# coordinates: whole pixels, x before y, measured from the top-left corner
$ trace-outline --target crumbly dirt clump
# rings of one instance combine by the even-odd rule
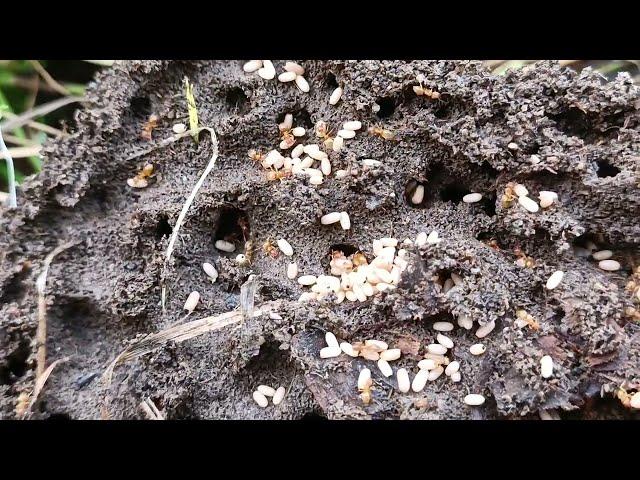
[[[87,105],[76,114],[76,133],[45,147],[45,171],[22,186],[17,211],[1,210],[0,225],[0,418],[15,418],[17,406],[34,387],[36,360],[37,294],[35,282],[47,254],[62,242],[76,242],[52,261],[47,282],[47,362],[72,357],[55,368],[30,417],[143,418],[140,402],[150,397],[167,418],[296,419],[318,415],[334,418],[538,418],[539,409],[554,410],[564,418],[623,418],[635,415],[616,398],[620,388],[630,393],[640,388],[640,334],[633,271],[638,261],[640,197],[640,92],[626,74],[609,83],[592,71],[575,72],[544,62],[499,77],[491,76],[479,62],[441,61],[303,61],[311,91],[243,72],[241,61],[171,62],[126,62],[100,74],[89,90]],[[285,276],[289,257],[269,255],[261,248],[267,240],[288,239],[301,274],[328,274],[331,250],[360,251],[372,259],[372,240],[384,237],[410,238],[434,229],[442,240],[437,245],[406,246],[409,263],[398,288],[363,302],[296,302],[301,293],[308,290]],[[434,321],[455,321],[462,314],[477,322],[471,331],[458,327],[446,334],[456,343],[450,357],[461,362],[461,382],[455,383],[443,375],[420,392],[399,393],[395,377],[385,378],[373,362],[346,356],[320,360],[326,329],[350,343],[375,338],[403,348],[403,356],[391,365],[410,369],[412,379],[428,344],[435,342]],[[332,169],[355,169],[345,178],[328,177],[317,187],[298,175],[272,181],[259,163],[246,156],[249,149],[272,150],[281,142],[277,126],[288,112],[307,132],[302,143],[318,143],[312,128],[322,119],[336,132],[346,120],[360,120],[364,127],[337,153],[329,153]],[[255,304],[281,299],[280,319],[263,315],[180,344],[170,343],[152,353],[117,367],[110,387],[100,377],[109,363],[131,342],[181,320],[186,297],[196,289],[202,298],[189,320],[227,312],[239,306],[240,286],[255,273]],[[190,136],[162,147],[176,122],[188,123],[183,81],[186,75],[193,85],[201,125],[214,127],[219,139],[219,160],[188,212],[172,260],[163,277],[164,253],[181,207],[212,155],[212,140],[204,133],[197,144]],[[524,184],[534,200],[542,189],[557,192],[559,202],[534,214],[502,198],[509,181]],[[260,383],[288,389],[282,404],[262,409],[251,398]],[[622,267],[618,272],[602,271],[584,248],[611,249]],[[469,353],[477,326],[495,320],[496,328],[483,341],[488,350],[477,358]],[[357,389],[358,371],[366,365],[373,372],[372,402],[364,406]],[[321,215],[335,211],[349,211],[352,229],[320,224]],[[147,187],[135,190],[126,183],[149,162],[155,169]],[[234,257],[245,250],[245,239],[255,245],[250,265],[238,266]],[[540,357],[552,355],[555,373],[548,380],[540,376]],[[488,400],[480,407],[467,407],[462,400],[469,393],[482,393]],[[213,246],[221,237],[235,241],[237,252],[224,254]],[[557,269],[566,272],[560,286],[546,291],[546,279]],[[424,86],[441,94],[437,99],[414,94],[418,74]],[[414,206],[408,199],[418,182],[426,187],[423,203]],[[150,142],[140,134],[152,113],[159,117]],[[202,271],[202,262],[214,263],[220,277],[213,284]],[[535,321],[526,327],[516,326],[517,310],[525,310]],[[463,282],[446,293],[441,285],[454,272]],[[330,107],[328,97],[338,85],[345,89],[340,103]],[[366,132],[377,126],[394,133],[392,141]],[[480,203],[463,203],[461,197],[471,192],[483,193]],[[382,161],[378,168],[362,168],[364,158]],[[167,285],[166,313],[161,306],[161,282]],[[285,62],[275,61],[279,74]]]

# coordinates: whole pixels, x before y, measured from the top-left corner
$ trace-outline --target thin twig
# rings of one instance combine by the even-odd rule
[[[46,103],[42,104],[37,107],[22,113],[13,118],[7,120],[0,124],[0,128],[1,128],[7,131],[11,131],[26,124],[34,118],[45,115],[65,106],[72,103],[81,102],[86,100],[85,97],[70,96],[62,98]]]
[[[162,302],[163,311],[165,311],[166,299],[166,295],[165,272],[173,251],[177,237],[185,217],[194,199],[205,180],[215,165],[215,162],[218,156],[218,144],[217,137],[213,128],[207,127],[198,128],[196,135],[202,130],[206,130],[210,133],[211,137],[213,153],[204,171],[195,185],[192,191],[186,200],[179,215],[175,225],[168,245],[163,269]]]
[[[36,359],[36,383],[45,372],[46,356],[46,338],[47,334],[46,311],[46,300],[45,296],[46,286],[46,282],[49,268],[55,256],[79,242],[67,242],[60,245],[48,254],[44,261],[43,269],[36,281],[36,286],[38,294],[38,325],[36,333],[36,344],[37,348]]]
[[[7,167],[8,186],[9,192],[9,208],[17,208],[16,186],[15,179],[15,172],[14,167],[13,160],[9,151],[7,148],[2,135],[2,127],[0,127],[0,152],[2,156],[6,161]]]
[[[40,63],[36,60],[30,60],[29,62],[42,78],[48,86],[57,92],[63,95],[70,95],[70,92],[63,86],[52,77]]]

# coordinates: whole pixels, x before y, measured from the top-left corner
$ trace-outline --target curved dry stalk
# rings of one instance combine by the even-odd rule
[[[38,325],[36,333],[36,344],[37,348],[36,359],[36,385],[40,378],[44,375],[45,371],[46,357],[46,338],[47,334],[46,311],[46,300],[45,296],[46,286],[46,282],[49,268],[55,256],[78,243],[74,241],[61,244],[48,254],[44,261],[43,269],[36,281],[36,286],[38,294]]]
[[[72,357],[68,356],[52,362],[50,366],[45,370],[42,373],[37,379],[35,383],[34,390],[31,396],[31,399],[27,408],[27,409],[23,415],[23,419],[27,415],[37,400],[49,377],[51,373],[56,366],[69,360]]]
[[[205,180],[215,165],[215,162],[218,156],[218,144],[217,137],[213,128],[207,127],[203,127],[196,130],[196,135],[203,130],[207,130],[211,136],[213,152],[211,157],[206,167],[184,204],[176,222],[168,245],[163,269],[162,302],[162,308],[165,312],[166,304],[166,286],[164,273],[172,255],[177,237],[185,217],[194,199]],[[192,131],[184,133],[193,133]]]

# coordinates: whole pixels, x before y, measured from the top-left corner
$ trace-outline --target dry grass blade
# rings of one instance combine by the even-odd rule
[[[11,148],[6,150],[0,151],[0,158],[5,160],[13,158],[25,158],[30,157],[35,155],[39,155],[42,148],[40,145],[33,145],[29,146]]]
[[[221,329],[225,327],[241,321],[244,317],[240,310],[234,310],[220,315],[208,317],[168,328],[159,332],[146,336],[139,341],[129,346],[121,353],[116,358],[108,367],[102,376],[108,386],[111,382],[113,371],[117,365],[138,358],[159,348],[171,341],[179,343],[207,333]],[[273,301],[264,303],[260,307],[260,313],[263,313],[279,309],[282,305],[282,301]]]
[[[37,400],[49,377],[51,373],[56,366],[69,360],[71,357],[67,356],[67,357],[62,358],[55,361],[45,370],[43,372],[37,379],[35,383],[34,390],[31,396],[31,399],[25,415],[29,412]]]
[[[149,398],[141,402],[140,406],[146,415],[149,420],[165,420],[164,416],[156,406],[154,402]]]
[[[46,103],[7,120],[0,124],[0,128],[5,131],[11,131],[20,127],[28,123],[33,119],[47,114],[67,105],[73,103],[85,101],[85,97],[69,96]]]
[[[167,249],[164,267],[165,271],[167,265],[170,260],[177,238],[179,232],[185,217],[194,199],[205,180],[215,165],[216,160],[218,156],[218,144],[217,137],[213,128],[205,127],[196,131],[198,133],[202,130],[206,130],[210,133],[211,137],[213,151],[210,159],[204,171],[195,185],[192,191],[186,200],[179,215],[173,230]],[[162,309],[165,310],[166,300],[166,288],[163,271],[162,302]]]
[[[67,242],[60,245],[48,254],[44,261],[43,269],[36,281],[36,286],[38,294],[38,325],[36,335],[37,354],[36,359],[37,364],[36,369],[36,384],[44,374],[46,361],[46,338],[47,334],[46,311],[46,300],[45,296],[46,286],[46,282],[49,268],[54,258],[59,254],[77,243],[78,242]]]
[[[38,73],[49,87],[59,93],[63,95],[70,95],[70,92],[63,86],[52,77],[40,63],[36,60],[30,60],[29,62],[32,66]]]

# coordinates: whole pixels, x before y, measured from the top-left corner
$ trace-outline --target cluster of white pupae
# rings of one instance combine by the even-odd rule
[[[294,82],[300,91],[305,93],[309,92],[310,87],[307,81],[304,77],[305,70],[302,66],[294,62],[286,62],[284,68],[284,72],[278,75],[278,80],[283,83]],[[276,70],[272,61],[268,60],[250,60],[243,65],[243,70],[247,73],[252,73],[256,72],[262,78],[266,80],[271,80],[275,78],[276,74]]]
[[[400,280],[402,272],[406,269],[408,263],[406,259],[407,251],[403,249],[395,250],[399,242],[393,238],[385,238],[373,241],[373,249],[374,259],[369,263],[363,252],[357,252],[347,257],[340,251],[333,251],[330,263],[331,275],[302,275],[297,280],[300,285],[310,287],[310,291],[304,293],[299,297],[298,301],[322,300],[331,294],[335,294],[335,303],[340,303],[346,300],[354,302],[364,302],[370,297],[387,290],[395,289]]]
[[[552,191],[539,191],[539,204],[534,200],[530,198],[528,189],[523,184],[514,184],[513,190],[518,198],[518,203],[526,210],[531,213],[535,213],[539,211],[539,207],[545,209],[550,207],[558,201],[558,194]]]
[[[446,353],[454,347],[453,341],[441,332],[453,330],[454,326],[451,322],[435,322],[432,327],[438,332],[436,338],[437,343],[428,345],[427,352],[417,365],[419,371],[411,382],[407,368],[400,368],[396,370],[397,387],[401,393],[407,393],[411,390],[417,393],[421,392],[429,381],[435,381],[444,373],[453,383],[461,382],[460,361],[451,361]],[[402,353],[400,348],[389,348],[388,344],[383,341],[370,339],[352,344],[348,342],[339,342],[333,333],[325,332],[325,339],[327,346],[320,349],[320,357],[324,359],[339,357],[343,353],[351,357],[362,357],[368,360],[377,362],[378,369],[387,378],[393,376],[393,369],[389,363],[399,359]],[[373,384],[370,369],[365,368],[360,371],[358,379],[358,388],[360,392],[367,391]],[[483,396],[476,394],[466,395],[463,401],[469,405],[480,405],[485,401]],[[474,355],[482,355],[487,350],[483,344],[476,344],[470,347],[470,352]]]
[[[268,397],[272,397],[272,403],[276,406],[280,404],[284,398],[286,392],[285,388],[281,386],[277,389],[267,385],[259,385],[253,393],[253,398],[256,403],[262,408],[266,408],[269,404]]]
[[[332,166],[327,153],[321,149],[320,145],[313,143],[307,144],[299,143],[295,145],[297,139],[306,135],[306,130],[302,127],[293,127],[293,118],[292,114],[286,114],[284,120],[279,126],[279,131],[285,135],[279,146],[282,151],[291,149],[290,156],[285,156],[277,150],[271,150],[260,160],[263,168],[309,178],[309,185],[319,185],[323,183],[324,179],[332,173]],[[345,139],[353,138],[362,125],[359,121],[344,122],[343,127],[333,139],[326,140],[323,144],[326,149],[332,149],[335,153],[342,149]],[[316,137],[326,139],[328,136],[326,123],[320,120],[316,126]],[[346,176],[347,171],[338,171],[335,176],[339,178]],[[249,153],[250,158],[254,158],[255,153],[252,149]]]

